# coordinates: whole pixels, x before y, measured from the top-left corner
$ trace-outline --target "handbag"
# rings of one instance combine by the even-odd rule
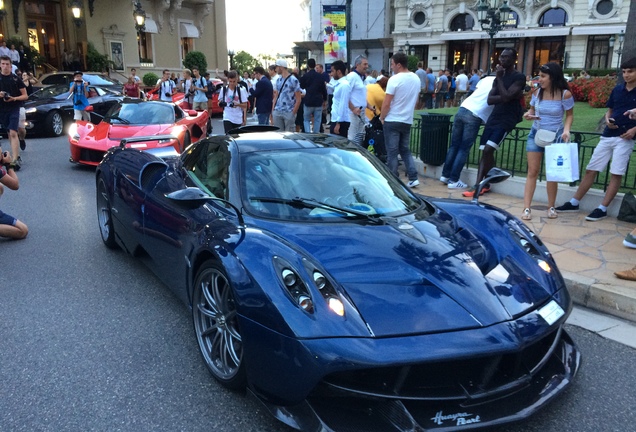
[[[556,131],[552,131],[544,129],[538,129],[535,134],[534,141],[537,146],[542,147],[546,147],[551,145],[555,141],[556,137]]]
[[[569,142],[567,143],[555,143],[545,148],[545,157],[546,179],[548,181],[570,183],[579,180],[579,169],[578,144]]]
[[[636,198],[631,191],[624,194],[619,211],[617,218],[619,220],[632,223],[636,223]]]

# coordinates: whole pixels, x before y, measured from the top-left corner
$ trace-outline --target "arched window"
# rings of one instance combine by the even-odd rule
[[[474,18],[469,14],[465,13],[463,14],[459,14],[453,18],[450,24],[450,31],[457,31],[472,30],[474,26]]]
[[[553,8],[547,10],[541,17],[539,20],[539,27],[560,26],[565,26],[567,19],[567,14],[564,9],[560,8]]]

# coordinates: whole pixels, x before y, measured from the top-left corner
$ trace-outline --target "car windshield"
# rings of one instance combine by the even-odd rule
[[[46,99],[50,98],[63,99],[67,98],[69,95],[69,85],[56,85],[54,86],[45,87],[33,93],[29,98],[33,100],[36,99]]]
[[[422,203],[392,175],[385,166],[372,156],[352,148],[326,148],[301,149],[247,153],[241,157],[242,201],[247,211],[255,215],[274,218],[299,220],[340,220],[344,217],[359,219],[361,215],[376,216],[398,216],[417,210]]]
[[[90,84],[95,85],[117,85],[121,84],[120,82],[112,78],[107,77],[99,75],[95,75],[85,74],[83,77],[86,82],[87,80]]]
[[[175,110],[172,105],[162,102],[141,102],[137,103],[123,103],[114,107],[105,117],[110,118],[115,122],[119,122],[127,124],[141,125],[164,124],[171,124],[175,122]]]

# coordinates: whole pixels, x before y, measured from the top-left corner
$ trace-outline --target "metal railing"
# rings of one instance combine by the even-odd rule
[[[514,176],[526,177],[527,171],[526,143],[530,128],[517,127],[505,138],[503,146],[495,154],[496,166],[509,172]],[[571,131],[571,142],[579,143],[579,171],[581,179],[585,173],[586,167],[602,133],[594,132],[583,132]],[[636,153],[632,153],[627,171],[621,180],[621,192],[636,189]],[[415,118],[411,130],[410,149],[414,156],[419,157],[420,153],[420,139],[422,131],[422,119]],[[472,146],[466,166],[477,168],[481,154],[479,147],[482,127],[477,137],[475,145]],[[610,171],[610,164],[603,172],[599,172],[592,187],[598,189],[606,190],[611,176]],[[545,180],[545,166],[543,162],[538,180]],[[447,142],[450,143],[451,130]],[[570,184],[574,186],[579,182],[575,182]],[[432,145],[439,145],[438,142]]]

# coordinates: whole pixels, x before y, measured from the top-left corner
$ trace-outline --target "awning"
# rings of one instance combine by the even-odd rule
[[[498,32],[494,38],[499,39],[534,37],[561,36],[569,35],[571,27],[567,26],[562,26],[558,27],[546,27],[527,29],[509,29]],[[463,31],[459,32],[446,32],[439,35],[440,40],[466,40],[489,39],[489,35],[484,31]]]
[[[199,31],[195,25],[187,23],[180,23],[180,37],[183,38],[200,38],[200,34]]]
[[[627,25],[615,25],[609,26],[606,25],[602,26],[580,26],[572,28],[572,35],[611,35],[618,34],[625,31]]]
[[[152,33],[157,34],[158,32],[158,28],[156,23],[153,19],[149,18],[146,18],[144,23],[145,27],[144,33]]]

